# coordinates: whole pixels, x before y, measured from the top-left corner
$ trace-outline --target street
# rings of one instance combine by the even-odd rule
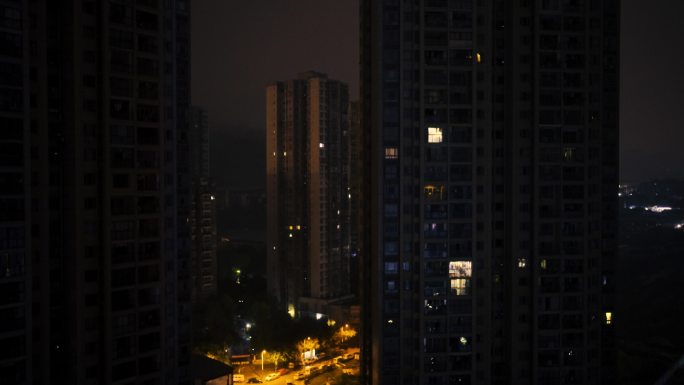
[[[289,383],[300,385],[305,383],[304,379],[297,380],[297,373],[305,369],[301,367],[296,369],[288,369],[289,372],[273,380],[269,381],[264,380],[268,374],[276,371],[272,363],[266,363],[262,372],[260,364],[240,365],[234,366],[234,374],[243,374],[245,379],[245,384],[249,379],[254,377],[269,385],[285,385]],[[334,356],[314,362],[309,366],[318,368],[323,365],[332,365],[331,369],[323,372],[317,372],[305,382],[310,385],[323,385],[326,383],[333,383],[335,379],[342,375],[342,369],[333,364]],[[355,375],[358,374],[359,366],[359,360],[351,359],[342,365],[352,370]],[[344,354],[353,354],[359,351],[357,349],[348,349]],[[281,365],[278,369],[282,369]]]

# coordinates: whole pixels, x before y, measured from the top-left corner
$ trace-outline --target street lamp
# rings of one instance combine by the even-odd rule
[[[261,369],[263,373],[264,367],[264,354],[267,352],[264,350],[262,350],[261,355]]]

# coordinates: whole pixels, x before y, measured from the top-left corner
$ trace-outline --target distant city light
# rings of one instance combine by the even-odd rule
[[[661,213],[665,211],[669,211],[672,210],[672,207],[655,205],[653,206],[643,208],[647,211],[649,211],[657,213]]]
[[[325,144],[323,143],[319,143],[319,148],[324,148],[325,146]]]

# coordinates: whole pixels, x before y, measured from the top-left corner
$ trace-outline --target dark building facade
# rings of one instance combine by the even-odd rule
[[[291,315],[326,313],[326,307],[331,301],[350,296],[352,292],[350,285],[350,246],[351,228],[350,205],[351,195],[349,175],[350,163],[349,102],[347,85],[319,73],[308,72],[300,75],[299,79],[276,83],[267,87],[266,105],[267,115],[266,129],[267,203],[267,276],[271,291],[287,309]]]
[[[189,3],[182,0],[160,2],[153,0],[98,2],[100,1],[1,1],[0,89],[1,145],[11,147],[2,157],[1,172],[11,189],[3,188],[0,257],[3,265],[0,342],[0,383],[121,384],[128,383],[169,384],[190,382],[189,364],[190,344],[190,232],[187,224],[190,206],[189,155]]]
[[[193,299],[203,299],[215,294],[217,286],[217,263],[216,256],[217,244],[215,187],[210,174],[210,155],[209,146],[210,138],[207,112],[199,107],[192,107],[192,126],[190,139],[192,160],[192,209],[190,219],[192,235],[192,265]]]
[[[371,186],[369,258],[364,261],[365,290],[371,301],[364,304],[364,374],[370,384],[614,384],[614,311],[613,274],[616,256],[618,164],[618,94],[619,2],[611,0],[580,1],[568,0],[469,0],[367,1],[361,1],[361,41],[362,119],[372,170],[366,175]]]

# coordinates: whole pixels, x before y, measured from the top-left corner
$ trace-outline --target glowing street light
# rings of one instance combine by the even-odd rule
[[[267,352],[264,350],[262,350],[261,355],[261,369],[263,373],[264,367],[264,354]]]

